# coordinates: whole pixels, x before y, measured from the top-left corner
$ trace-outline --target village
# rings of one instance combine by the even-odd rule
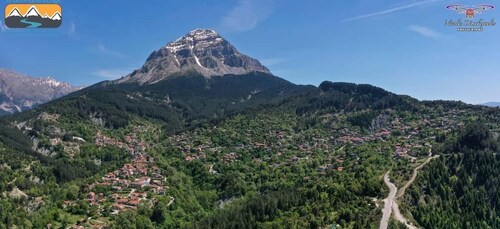
[[[285,131],[269,131],[265,137],[266,141],[250,141],[249,143],[226,146],[216,144],[209,140],[201,141],[192,135],[182,134],[171,136],[170,140],[175,148],[183,153],[185,162],[200,160],[206,161],[209,155],[218,155],[216,159],[212,158],[207,161],[214,163],[228,164],[237,161],[242,157],[241,152],[258,151],[271,152],[275,155],[258,158],[253,158],[254,162],[259,163],[266,161],[273,167],[288,166],[303,160],[314,159],[316,152],[331,152],[348,145],[359,145],[371,142],[389,142],[393,149],[393,159],[398,160],[407,160],[414,163],[418,158],[427,157],[431,151],[436,133],[447,133],[465,126],[460,119],[462,110],[451,110],[439,117],[429,117],[427,114],[409,121],[395,116],[386,126],[372,131],[364,132],[344,126],[332,132],[331,136],[314,136],[306,139],[299,134]],[[346,155],[341,154],[335,156],[329,155],[325,164],[318,167],[321,172],[332,170],[341,172],[346,169],[343,165]],[[296,152],[290,155],[285,155],[284,147],[289,152]],[[208,132],[226,131],[215,128]],[[285,160],[273,160],[273,158],[285,158]],[[216,173],[213,169],[211,165],[210,173]],[[252,140],[251,135],[247,134],[248,139]],[[356,158],[355,154],[350,157]]]
[[[393,159],[414,162],[418,159],[427,157],[432,148],[432,144],[435,140],[435,133],[447,133],[463,126],[456,112],[452,110],[445,115],[433,118],[426,116],[407,120],[395,116],[386,126],[372,131],[365,131],[347,126],[342,126],[329,132],[327,136],[319,134],[306,136],[302,133],[295,133],[288,130],[270,130],[262,137],[257,139],[253,133],[244,133],[252,130],[241,130],[248,141],[244,143],[237,143],[228,140],[228,145],[213,142],[214,138],[206,137],[222,132],[222,137],[228,130],[223,127],[214,127],[192,133],[184,133],[169,136],[168,140],[172,149],[181,153],[183,161],[187,163],[199,161],[206,163],[208,172],[212,174],[219,174],[217,165],[225,165],[249,159],[255,164],[265,163],[273,168],[292,166],[303,161],[308,161],[321,157],[322,164],[317,166],[318,174],[323,175],[348,171],[359,158],[355,152],[343,152],[346,147],[380,142],[392,147]],[[131,133],[124,136],[123,141],[100,132],[96,133],[95,144],[100,147],[115,146],[132,155],[133,160],[114,171],[107,173],[95,182],[88,186],[88,193],[85,201],[91,206],[96,206],[98,210],[96,216],[117,215],[121,212],[136,209],[141,205],[154,206],[158,196],[165,195],[168,188],[165,178],[161,170],[155,163],[154,159],[145,152],[150,146],[139,137],[140,133],[148,130],[138,125]],[[65,206],[70,206],[75,203],[66,200]],[[174,202],[176,198],[170,197],[170,205]],[[102,228],[97,223],[94,228]],[[311,177],[304,177],[305,181]]]
[[[154,158],[147,154],[146,150],[149,145],[141,140],[139,136],[140,132],[147,132],[148,128],[141,126],[136,126],[133,131],[125,136],[125,143],[118,139],[107,136],[99,131],[96,135],[95,144],[100,147],[115,146],[124,150],[133,157],[132,161],[123,165],[122,167],[114,171],[107,173],[98,180],[87,187],[88,194],[85,201],[91,206],[96,206],[98,210],[96,216],[101,216],[105,214],[116,215],[123,211],[133,209],[137,209],[140,204],[144,204],[148,206],[153,206],[156,202],[155,196],[164,195],[167,188],[165,182],[166,180],[161,171],[155,163]],[[71,201],[65,201],[64,206],[70,206],[76,204]]]
[[[147,199],[153,194],[161,195],[165,194],[165,188],[164,184],[165,180],[158,167],[154,165],[153,159],[144,153],[135,153],[133,163],[128,163],[118,170],[109,173],[102,177],[101,179],[88,187],[91,191],[99,187],[110,191],[111,194],[101,192],[97,193],[90,191],[87,198],[90,205],[97,205],[101,208],[100,204],[110,202],[112,203],[113,209],[110,215],[115,215],[124,210],[131,209],[136,209],[138,205],[142,202],[151,206],[154,205],[154,199]]]

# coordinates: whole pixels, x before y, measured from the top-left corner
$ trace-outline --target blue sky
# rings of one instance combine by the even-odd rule
[[[7,29],[1,20],[0,31],[0,68],[6,68],[34,76],[49,76],[78,85],[88,85],[124,75],[141,66],[149,54],[156,49],[196,28],[213,28],[242,52],[260,60],[276,75],[295,83],[319,85],[323,80],[374,84],[399,94],[405,94],[421,99],[448,99],[476,103],[500,100],[500,25],[485,28],[484,32],[457,32],[455,28],[445,26],[445,20],[465,17],[445,8],[449,4],[473,5],[482,3],[500,6],[500,1],[401,0],[352,0],[348,1],[318,0],[313,1],[293,0],[220,0],[216,1],[182,0],[159,0],[137,1],[96,0],[76,1],[62,0],[63,24],[59,29]],[[500,15],[500,7],[477,16],[489,20]],[[2,0],[2,8],[7,4]]]

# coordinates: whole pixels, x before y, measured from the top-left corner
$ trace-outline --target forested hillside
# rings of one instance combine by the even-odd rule
[[[480,122],[469,124],[465,129],[453,135],[449,136],[445,143],[439,151],[441,158],[429,164],[410,191],[407,200],[407,206],[418,224],[425,228],[500,228],[500,216],[498,212],[500,208],[500,142],[497,134],[492,134],[488,128]]]
[[[157,85],[115,85],[108,83],[97,85],[44,105],[34,110],[2,119],[0,132],[1,174],[0,228],[43,228],[50,224],[56,228],[71,226],[125,228],[329,228],[378,228],[384,199],[388,191],[383,182],[383,175],[389,170],[393,171],[395,183],[402,183],[410,174],[410,170],[426,159],[432,149],[443,155],[439,161],[433,162],[430,171],[443,171],[439,182],[469,182],[471,192],[481,192],[484,198],[462,207],[458,201],[462,214],[489,226],[497,224],[496,208],[482,208],[487,204],[498,204],[493,187],[498,179],[495,175],[497,143],[500,113],[498,109],[472,106],[454,102],[421,102],[406,96],[400,96],[370,85],[324,82],[319,88],[293,85],[272,76],[249,75],[209,80],[195,76],[189,79],[175,78]],[[434,187],[423,182],[431,176],[426,172],[410,191],[415,203],[434,199],[434,194],[424,192]],[[426,204],[414,204],[417,208],[411,210],[416,221],[422,226],[432,228],[440,214],[426,213]],[[471,171],[445,178],[458,163],[463,171],[468,163]],[[466,128],[470,133],[456,134],[458,130],[479,121],[484,125]],[[481,161],[485,161],[485,168],[476,171],[472,168]],[[444,204],[441,210],[452,217],[453,213]],[[435,194],[454,186],[437,187]],[[454,225],[455,221],[443,221],[442,226]],[[473,157],[470,162],[465,163],[465,157]],[[477,216],[477,208],[485,210]],[[455,162],[449,166],[447,160]]]
[[[108,128],[118,128],[125,127],[134,116],[154,119],[162,121],[169,132],[179,131],[206,121],[226,116],[249,108],[253,108],[263,105],[273,105],[290,97],[304,94],[316,88],[312,86],[303,86],[295,85],[280,78],[262,73],[252,73],[245,75],[206,78],[196,73],[181,76],[174,76],[154,84],[148,85],[140,85],[136,83],[129,83],[103,82],[74,93],[62,99],[45,104],[34,110],[15,116],[14,120],[22,120],[39,114],[44,111],[61,114],[69,118],[92,120]]]

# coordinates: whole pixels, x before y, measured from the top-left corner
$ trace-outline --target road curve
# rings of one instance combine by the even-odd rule
[[[384,176],[384,180],[385,184],[389,187],[390,191],[388,197],[383,200],[384,202],[384,207],[382,210],[383,215],[381,220],[379,228],[382,229],[387,229],[388,227],[389,220],[392,213],[393,203],[394,205],[394,199],[397,193],[397,188],[391,181],[390,183],[389,175],[390,171],[387,171]]]
[[[407,226],[407,228],[412,229],[417,229],[417,227],[416,227],[409,222],[400,211],[399,206],[397,202],[397,199],[401,197],[405,194],[406,189],[414,182],[418,174],[418,170],[419,170],[433,159],[440,157],[437,154],[436,156],[430,157],[427,158],[424,163],[416,167],[413,171],[412,177],[408,180],[402,188],[397,191],[397,194],[395,198],[393,198],[393,201],[391,205],[392,210],[394,213],[394,219]],[[384,177],[384,181],[390,188],[391,184],[392,186],[396,187],[388,178]]]
[[[408,181],[403,187],[399,189],[397,196],[397,198],[398,198],[404,195],[406,190],[415,180],[418,174],[418,170],[419,170],[433,159],[434,159],[440,156],[438,155],[436,155],[432,157],[428,157],[425,162],[424,162],[420,165],[416,167],[413,171],[412,177]]]

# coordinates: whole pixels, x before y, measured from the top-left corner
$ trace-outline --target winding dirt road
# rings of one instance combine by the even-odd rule
[[[414,182],[418,174],[418,170],[419,170],[428,163],[432,160],[439,157],[438,155],[432,157],[428,157],[425,162],[415,168],[413,171],[412,177],[408,180],[402,188],[398,191],[397,187],[390,181],[389,176],[389,172],[388,170],[384,176],[384,180],[385,184],[389,187],[390,191],[388,197],[384,201],[384,209],[382,210],[383,214],[380,224],[380,229],[387,229],[389,220],[393,211],[394,213],[394,218],[398,221],[402,223],[408,227],[406,228],[414,229],[418,229],[408,221],[400,211],[397,201],[398,198],[402,197],[405,193],[406,189]]]
[[[439,157],[439,155],[436,155],[432,157],[428,157],[425,162],[424,162],[420,165],[416,167],[413,171],[412,177],[410,179],[398,192],[397,197],[398,198],[404,195],[406,190],[415,180],[418,174],[418,170],[419,170],[424,166],[430,162],[432,160]]]

